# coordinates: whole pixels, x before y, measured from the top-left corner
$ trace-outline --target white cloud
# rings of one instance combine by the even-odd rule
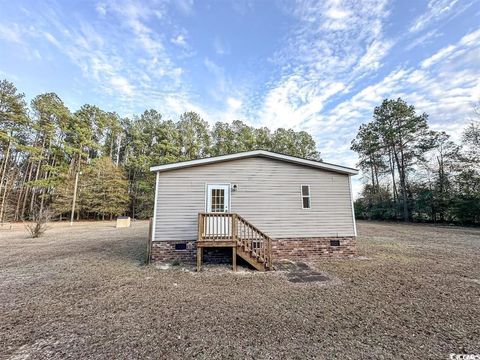
[[[393,71],[380,81],[366,87],[362,89],[346,100],[339,103],[333,108],[312,119],[304,124],[303,128],[308,130],[314,134],[320,146],[324,159],[353,166],[356,158],[355,154],[348,149],[350,141],[355,135],[360,124],[370,121],[374,107],[380,105],[383,98],[394,98],[401,97],[409,103],[414,105],[419,113],[426,112],[429,116],[429,122],[434,130],[447,130],[457,141],[467,120],[473,104],[480,98],[480,82],[478,78],[478,54],[480,47],[480,42],[473,41],[476,37],[476,31],[466,35],[455,44],[448,47],[448,52],[440,50],[434,61],[428,61],[431,57],[423,61],[418,67],[400,68]],[[423,67],[426,61],[429,67]],[[339,147],[338,143],[346,145]]]
[[[409,29],[410,32],[413,33],[419,32],[423,30],[432,24],[441,21],[446,21],[451,18],[459,15],[469,8],[469,7],[476,2],[474,1],[445,0],[430,0],[427,7],[427,11],[415,19]]]
[[[477,30],[467,34],[463,37],[462,38],[460,42],[460,45],[467,46],[472,46],[479,42],[480,40],[480,29]]]
[[[228,98],[227,99],[227,103],[228,105],[231,109],[236,111],[237,110],[242,106],[242,101],[239,99],[231,97],[230,97]]]
[[[208,71],[212,73],[214,75],[218,77],[223,77],[224,73],[224,69],[208,58],[205,58],[204,60],[204,64]]]
[[[47,40],[49,42],[55,46],[59,48],[61,46],[57,39],[51,34],[48,32],[44,32],[43,34],[44,36]]]
[[[439,37],[443,34],[438,31],[438,29],[434,29],[422,35],[411,40],[410,40],[409,44],[404,48],[408,51],[409,51],[418,46],[425,45],[432,42],[433,40],[434,39]]]
[[[275,62],[283,66],[284,72],[280,79],[270,84],[257,115],[259,124],[275,128],[280,126],[306,130],[313,134],[325,160],[355,166],[356,156],[349,148],[360,124],[370,120],[374,107],[379,105],[383,99],[401,97],[418,108],[418,112],[428,112],[433,127],[441,128],[442,124],[449,124],[445,127],[458,133],[464,124],[458,119],[465,119],[473,101],[479,97],[478,58],[475,54],[480,43],[480,30],[465,35],[457,44],[445,47],[415,66],[405,67],[401,65],[379,81],[371,82],[376,71],[383,66],[383,60],[399,40],[386,38],[383,28],[388,15],[386,2],[374,4],[366,1],[361,9],[353,5],[335,1],[318,3],[305,1],[295,10],[290,9],[301,21],[299,28],[294,29],[292,37],[287,38],[287,48],[276,55]],[[439,34],[435,30],[418,41],[415,46]],[[342,24],[335,24],[336,19],[342,19]]]
[[[22,44],[23,42],[22,38],[20,34],[19,28],[17,24],[0,24],[0,39],[6,40],[6,41],[19,44]]]
[[[422,61],[421,66],[423,68],[427,68],[431,66],[441,60],[447,57],[451,54],[456,50],[456,46],[451,45],[442,49],[430,57]]]
[[[106,7],[106,5],[102,3],[98,3],[95,8],[95,9],[101,16],[105,16],[107,12]]]
[[[187,45],[186,39],[184,35],[182,34],[180,34],[175,37],[171,38],[171,42],[176,45],[183,47],[186,47]]]
[[[254,9],[254,1],[252,0],[232,0],[228,2],[231,4],[233,10],[237,13],[243,16]]]
[[[188,15],[192,14],[194,9],[194,0],[178,0],[174,1],[175,6],[183,13],[183,14]]]
[[[357,70],[376,70],[382,66],[381,61],[387,54],[393,45],[393,42],[388,40],[382,39],[376,39],[368,46],[364,55],[359,59]]]
[[[325,20],[327,20],[322,23],[322,27],[329,30],[341,30],[346,29],[349,25],[349,20],[353,15],[352,11],[346,7],[339,1],[334,0],[334,1],[325,1],[324,16]]]
[[[394,43],[392,40],[385,39],[383,25],[389,14],[386,0],[366,0],[355,2],[348,2],[335,0],[320,2],[308,1],[298,2],[285,10],[298,20],[298,24],[284,42],[288,45],[276,54],[274,61],[276,65],[282,66],[284,72],[280,79],[270,84],[258,116],[259,121],[264,125],[271,127],[288,127],[299,128],[305,123],[315,122],[321,115],[328,103],[343,95],[361,79],[382,67],[382,61],[388,54]]]
[[[230,50],[226,43],[221,40],[220,38],[216,37],[213,42],[213,48],[216,54],[222,56],[230,53]]]
[[[224,68],[220,66],[210,59],[205,57],[204,62],[205,68],[214,76],[215,82],[215,86],[210,88],[210,93],[216,100],[220,100],[224,99],[227,92],[227,81]]]
[[[128,96],[132,96],[134,92],[133,88],[128,81],[128,80],[121,76],[113,76],[110,80],[111,83],[116,90]]]
[[[165,13],[165,4],[161,2],[144,3],[134,0],[111,1],[107,0],[96,5],[96,10],[102,17],[108,13],[112,23],[118,23],[113,33],[111,27],[101,23],[87,21],[80,16],[76,16],[73,21],[66,22],[64,15],[53,6],[39,16],[32,17],[35,31],[28,29],[27,37],[34,38],[41,38],[54,46],[80,68],[84,78],[92,82],[92,89],[102,96],[116,95],[117,111],[130,113],[141,104],[147,107],[152,103],[164,108],[166,95],[175,94],[186,99],[190,96],[186,90],[187,86],[182,81],[184,69],[175,63],[163,44],[163,35],[149,27],[152,19],[157,19]],[[186,31],[180,29],[177,36],[171,40],[181,46],[186,45]],[[32,53],[32,57],[40,54]]]
[[[422,61],[421,66],[422,68],[426,68],[430,67],[436,63],[443,60],[447,59],[452,55],[456,57],[462,53],[470,47],[474,46],[480,42],[480,30],[477,30],[464,35],[461,39],[456,45],[450,45],[439,50],[433,55],[426,59]]]

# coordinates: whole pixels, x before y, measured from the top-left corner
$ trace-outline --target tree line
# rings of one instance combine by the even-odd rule
[[[66,219],[71,211],[76,178],[78,174],[77,205],[75,215],[77,219],[103,219],[121,215],[129,215],[135,218],[146,218],[151,216],[153,207],[154,175],[148,170],[151,166],[257,149],[264,149],[301,157],[319,160],[320,154],[312,137],[307,132],[281,128],[272,132],[267,127],[254,128],[238,120],[231,122],[218,122],[212,126],[195,112],[187,112],[181,115],[178,120],[164,119],[158,111],[152,109],[131,118],[120,117],[116,112],[105,111],[94,105],[87,104],[72,112],[56,93],[47,93],[36,96],[28,106],[24,94],[19,92],[12,82],[3,79],[0,83],[0,222],[25,220],[48,209],[59,219]]]
[[[372,121],[360,126],[357,136],[352,142],[351,149],[357,152],[359,157],[358,165],[363,172],[365,182],[362,193],[355,203],[356,216],[361,219],[395,220],[439,222],[450,222],[464,224],[480,224],[480,121],[480,109],[477,105],[473,112],[474,117],[464,130],[460,144],[455,143],[447,133],[433,130],[428,126],[428,114],[418,114],[413,106],[400,99],[387,99],[374,109]]]

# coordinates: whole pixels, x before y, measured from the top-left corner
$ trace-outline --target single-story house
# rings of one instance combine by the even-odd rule
[[[227,250],[235,270],[237,255],[259,270],[273,269],[272,260],[351,256],[355,255],[356,231],[351,184],[351,177],[359,173],[357,169],[261,150],[251,151],[157,166],[150,168],[156,175],[154,212],[151,235],[151,261],[196,261],[199,269],[203,260],[213,260],[224,255]]]

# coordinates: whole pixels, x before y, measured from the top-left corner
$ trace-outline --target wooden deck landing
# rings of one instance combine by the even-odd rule
[[[204,248],[213,247],[232,247],[232,261],[233,271],[236,271],[236,259],[237,255],[241,257],[259,271],[273,270],[271,249],[272,243],[272,239],[239,215],[235,213],[199,213],[198,218],[197,259],[197,271],[201,270],[203,251]]]

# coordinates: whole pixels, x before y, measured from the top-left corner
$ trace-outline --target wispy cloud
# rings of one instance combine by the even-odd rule
[[[416,66],[406,68],[400,67],[390,73],[380,81],[366,87],[331,109],[305,123],[304,127],[316,135],[325,157],[334,161],[344,162],[353,166],[355,162],[355,157],[348,149],[350,141],[355,135],[359,125],[371,119],[373,108],[379,105],[384,98],[393,98],[402,97],[409,103],[415,105],[418,112],[425,112],[430,115],[430,122],[433,128],[439,130],[448,130],[458,140],[461,131],[465,125],[473,104],[480,99],[480,81],[478,77],[478,54],[480,50],[480,30],[465,35],[457,43],[442,49]],[[342,149],[338,147],[338,143],[347,145]]]
[[[187,15],[191,15],[194,11],[194,0],[178,0],[174,1],[175,6],[184,14]]]
[[[134,89],[132,85],[128,82],[128,80],[121,76],[115,75],[110,78],[110,82],[115,89],[123,94],[127,95],[128,96],[132,96],[134,93]]]
[[[298,127],[302,124],[318,117],[329,101],[342,94],[361,78],[381,68],[383,59],[394,44],[392,40],[385,39],[383,27],[389,14],[386,0],[367,0],[350,3],[334,0],[322,2],[304,1],[288,7],[287,11],[293,14],[298,23],[286,40],[287,46],[276,53],[274,62],[284,70],[280,80],[272,83],[265,97],[264,104],[259,117],[264,125],[275,127],[281,126]]]
[[[459,15],[476,2],[474,1],[446,0],[430,0],[427,7],[427,11],[419,16],[415,19],[410,27],[409,31],[414,33],[423,30],[432,24],[432,23],[447,19]]]
[[[473,45],[480,43],[480,30],[477,30],[466,35],[456,44],[447,46],[441,49],[431,56],[421,62],[421,67],[425,69],[440,61],[448,58],[452,55],[457,56],[462,53],[468,50]]]
[[[214,41],[213,42],[213,48],[216,54],[222,56],[230,53],[230,49],[228,45],[222,40],[218,37],[215,37]]]
[[[23,44],[22,33],[22,32],[18,24],[15,23],[11,24],[1,24],[0,22],[0,39],[2,39],[8,42],[20,44]]]
[[[237,13],[243,16],[244,15],[253,10],[254,10],[254,5],[255,5],[253,0],[232,0],[228,2],[231,4],[233,10]]]
[[[171,42],[176,45],[183,47],[186,47],[187,45],[186,39],[185,35],[181,34],[179,34],[176,36],[171,38]]]
[[[410,40],[409,44],[404,48],[408,51],[409,51],[418,46],[423,46],[429,43],[430,43],[436,38],[440,37],[443,34],[438,31],[438,29],[434,29],[420,36],[418,36]]]
[[[450,45],[450,46],[444,48],[439,51],[430,57],[422,61],[421,66],[423,68],[427,68],[439,61],[447,57],[451,54],[457,49],[454,45]]]
[[[92,90],[97,92],[102,96],[116,96],[120,111],[131,112],[131,108],[136,107],[135,102],[150,106],[166,107],[166,96],[185,97],[184,103],[189,103],[187,87],[182,80],[184,69],[177,64],[166,48],[164,35],[149,27],[149,22],[164,15],[166,11],[164,2],[145,3],[133,0],[105,1],[97,4],[95,9],[100,17],[109,17],[111,23],[88,21],[78,15],[65,21],[66,15],[59,8],[49,7],[39,14],[29,13],[35,31],[23,28],[16,32],[16,24],[0,24],[0,38],[8,37],[10,41],[18,43],[34,39],[40,44],[37,40],[41,39],[69,58],[71,62],[79,67],[84,78],[93,84]],[[180,30],[175,37],[171,37],[171,42],[187,51],[186,31]],[[31,55],[40,57],[37,48],[33,48]],[[120,24],[114,27],[109,24]],[[170,109],[164,112],[174,111]]]
[[[48,32],[45,31],[43,34],[44,36],[47,40],[49,42],[53,45],[59,48],[61,47],[60,43],[59,42],[53,35]]]

